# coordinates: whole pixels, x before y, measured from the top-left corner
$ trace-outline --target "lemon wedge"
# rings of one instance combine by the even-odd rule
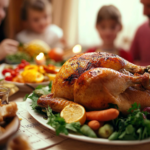
[[[35,70],[31,70],[33,69],[29,70],[24,70],[26,71],[22,72],[22,76],[25,82],[28,83],[39,83],[43,81],[44,80],[44,76],[40,73]]]
[[[38,66],[36,65],[27,65],[24,69],[24,71],[29,70],[34,70],[38,71]]]
[[[57,74],[52,74],[48,73],[47,76],[48,76],[50,81],[53,81],[55,79],[56,75]]]
[[[69,105],[68,105],[61,111],[60,116],[65,119],[66,123],[80,122],[82,126],[85,122],[86,120],[86,113],[84,107],[78,104],[71,104]]]

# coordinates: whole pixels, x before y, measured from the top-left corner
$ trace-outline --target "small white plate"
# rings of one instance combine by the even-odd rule
[[[94,143],[99,144],[115,145],[137,145],[146,143],[150,142],[150,138],[145,140],[127,141],[121,141],[117,140],[111,141],[107,139],[99,138],[91,138],[81,135],[71,134],[71,133],[67,135],[67,136],[63,134],[61,134],[62,136],[78,140],[86,142]],[[44,126],[54,131],[56,130],[47,124],[47,120],[43,119],[43,116],[37,113],[33,110],[32,110],[31,106],[30,106],[32,102],[31,99],[27,98],[26,103],[26,108],[28,112],[29,112],[31,116]]]

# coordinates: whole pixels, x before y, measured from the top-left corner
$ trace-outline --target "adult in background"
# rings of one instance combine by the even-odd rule
[[[11,39],[4,39],[0,44],[0,63],[2,63],[7,55],[16,53],[18,44],[19,44],[18,42]],[[4,19],[6,15],[6,11],[9,4],[9,0],[0,0],[0,25],[3,19]]]
[[[145,66],[146,65],[150,65],[150,0],[140,0],[144,7],[143,8],[143,14],[147,16],[149,20],[148,20],[137,29],[136,33],[131,45],[130,51],[132,56],[135,63],[141,65]]]

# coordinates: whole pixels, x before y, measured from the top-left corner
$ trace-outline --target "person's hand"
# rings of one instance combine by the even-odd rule
[[[16,53],[17,51],[17,47],[19,44],[20,43],[16,41],[11,39],[5,39],[7,40],[3,40],[0,44],[0,59],[2,59],[6,57],[7,55]]]

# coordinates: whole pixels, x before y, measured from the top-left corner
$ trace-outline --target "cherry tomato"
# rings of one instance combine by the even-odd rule
[[[26,65],[22,63],[18,65],[19,70],[24,68],[25,66]]]
[[[63,56],[64,52],[63,50],[59,48],[54,48],[56,49],[52,49],[49,53],[49,57],[57,62],[58,62],[63,60]]]
[[[17,75],[19,72],[19,68],[18,67],[13,70],[16,72]]]
[[[12,77],[16,77],[18,73],[19,72],[17,72],[14,70],[13,70],[10,72]]]
[[[23,59],[22,58],[21,63],[26,63],[27,61]]]
[[[30,63],[23,59],[21,62],[22,64],[29,65]]]
[[[25,64],[25,66],[30,65],[30,64],[31,63],[27,62],[23,64]]]
[[[3,76],[4,75],[8,72],[11,72],[13,70],[11,69],[7,68],[9,69],[4,69],[2,72]]]
[[[7,81],[12,81],[13,77],[10,75],[11,76],[6,76],[5,79]]]

